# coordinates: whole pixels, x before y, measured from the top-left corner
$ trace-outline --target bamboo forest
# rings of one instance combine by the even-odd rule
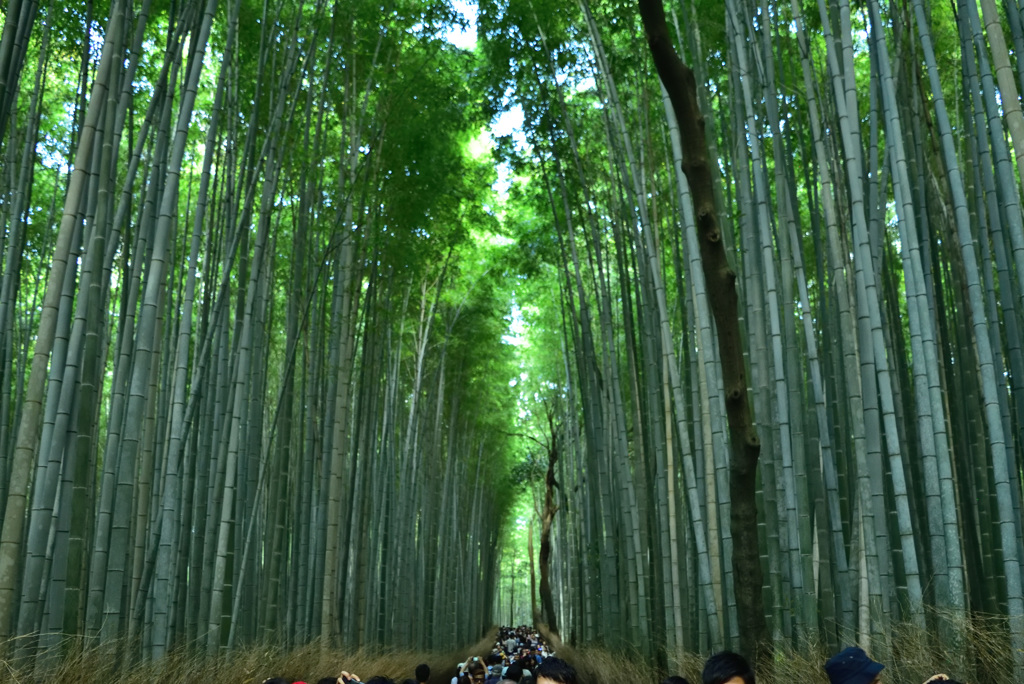
[[[1024,682],[1024,0],[0,0],[0,661],[45,664],[106,647],[111,668],[157,662],[184,651],[212,659],[253,647],[449,651],[476,643],[496,625],[536,624],[570,648],[604,648],[671,674],[697,656],[730,649],[758,662],[766,682],[793,656],[824,657],[855,644],[892,666],[922,654],[973,682]]]

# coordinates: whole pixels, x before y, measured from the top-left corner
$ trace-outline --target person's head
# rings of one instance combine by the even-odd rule
[[[562,659],[555,657],[549,657],[539,664],[533,673],[536,680],[536,684],[578,684],[577,672],[572,666]]]
[[[712,655],[706,662],[702,674],[702,684],[755,684],[755,678],[754,673],[747,660],[738,654],[728,651],[724,651]]]
[[[880,680],[880,673],[884,667],[867,656],[863,649],[855,646],[846,648],[828,660],[824,667],[831,684],[871,684]]]
[[[262,684],[291,684],[287,679],[279,677],[274,677],[263,680]]]
[[[416,666],[415,675],[416,681],[422,684],[428,681],[430,677],[430,668],[428,664],[424,663]]]
[[[318,680],[317,684],[342,684],[339,677],[324,677]]]
[[[474,657],[467,665],[466,671],[469,683],[472,684],[483,684],[487,675],[486,668],[483,661],[478,657]]]
[[[523,673],[523,665],[517,661],[507,667],[503,675],[503,678],[517,683],[522,679]]]
[[[663,680],[660,684],[689,684],[689,681],[685,678],[681,676],[676,675],[672,675]]]

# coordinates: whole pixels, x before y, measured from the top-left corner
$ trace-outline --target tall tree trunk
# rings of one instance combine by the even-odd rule
[[[556,429],[553,415],[550,409],[547,417],[549,430],[547,450],[548,464],[545,476],[544,504],[541,513],[541,525],[539,558],[541,615],[548,629],[558,636],[558,624],[551,585],[551,541],[552,525],[559,508],[555,501],[555,490],[558,484],[555,478],[555,467],[559,459],[559,436]]]
[[[668,92],[681,132],[685,172],[691,188],[700,239],[702,261],[712,312],[716,321],[730,435],[730,486],[733,569],[736,577],[745,578],[735,586],[742,652],[759,662],[762,648],[768,648],[768,633],[763,608],[761,571],[757,530],[756,475],[760,443],[751,418],[737,306],[736,275],[729,265],[719,229],[703,115],[697,101],[694,73],[679,58],[670,39],[661,0],[640,0],[639,5],[649,45],[659,76]]]

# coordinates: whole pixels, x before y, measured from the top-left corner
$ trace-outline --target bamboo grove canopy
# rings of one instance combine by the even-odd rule
[[[0,50],[0,535],[0,633],[28,652],[80,635],[95,643],[126,637],[147,658],[184,644],[215,650],[261,639],[444,648],[475,641],[497,616],[501,545],[518,488],[542,450],[553,474],[549,592],[540,616],[577,643],[601,643],[677,663],[683,652],[738,646],[745,621],[735,596],[750,580],[735,573],[726,390],[709,298],[681,134],[654,65],[636,4],[614,0],[483,0],[475,7],[430,0],[82,0],[6,0]],[[664,5],[671,42],[695,74],[723,243],[736,284],[746,383],[758,437],[756,547],[767,632],[778,646],[867,644],[884,659],[898,625],[920,630],[951,649],[964,649],[971,620],[992,619],[1001,648],[1024,672],[1024,607],[1021,491],[1024,454],[1024,213],[1022,207],[1024,3],[1017,1],[682,0]],[[508,109],[523,116],[516,135],[489,135],[486,128]],[[449,38],[460,27],[476,32],[476,49],[458,48]]]

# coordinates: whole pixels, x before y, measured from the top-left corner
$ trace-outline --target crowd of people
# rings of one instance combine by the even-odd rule
[[[342,671],[340,675],[324,677],[317,680],[316,684],[396,684],[391,678],[383,676],[374,676],[364,683],[357,674]],[[428,664],[419,664],[415,670],[415,678],[404,679],[403,684],[427,684],[430,677],[430,669]],[[302,680],[292,680],[281,677],[273,677],[263,680],[262,684],[308,684]]]
[[[576,671],[572,666],[555,656],[538,632],[522,625],[517,628],[500,628],[492,651],[484,657],[474,656],[459,664],[456,675],[452,678],[450,684],[578,684]],[[357,674],[344,671],[338,677],[330,676],[318,680],[315,684],[395,684],[394,680],[381,676],[375,676],[364,683]],[[419,664],[415,670],[415,678],[405,679],[401,684],[428,684],[431,672],[428,664]],[[303,681],[275,677],[264,680],[262,684],[308,684]]]
[[[523,626],[516,628],[501,628],[491,652],[484,657],[474,656],[459,664],[456,675],[451,678],[450,684],[580,684],[576,670],[564,660],[558,658],[535,630]],[[845,648],[827,661],[824,668],[831,684],[881,684],[884,665],[871,659],[863,649],[856,646]],[[728,651],[713,654],[705,663],[701,677],[701,684],[757,684],[753,668],[741,655]],[[358,675],[343,671],[339,677],[323,677],[316,684],[363,684]],[[430,678],[430,667],[422,663],[415,669],[415,678],[406,679],[402,684],[427,684]],[[945,674],[935,674],[923,684],[962,684]],[[390,678],[376,675],[364,684],[396,684]],[[262,684],[308,684],[281,678],[269,678]],[[672,675],[660,684],[690,684],[686,678]]]
[[[496,640],[490,653],[484,657],[475,656],[460,664],[456,675],[449,684],[578,684],[576,672],[569,664],[555,656],[538,632],[525,626],[516,628],[504,627],[499,630]]]

